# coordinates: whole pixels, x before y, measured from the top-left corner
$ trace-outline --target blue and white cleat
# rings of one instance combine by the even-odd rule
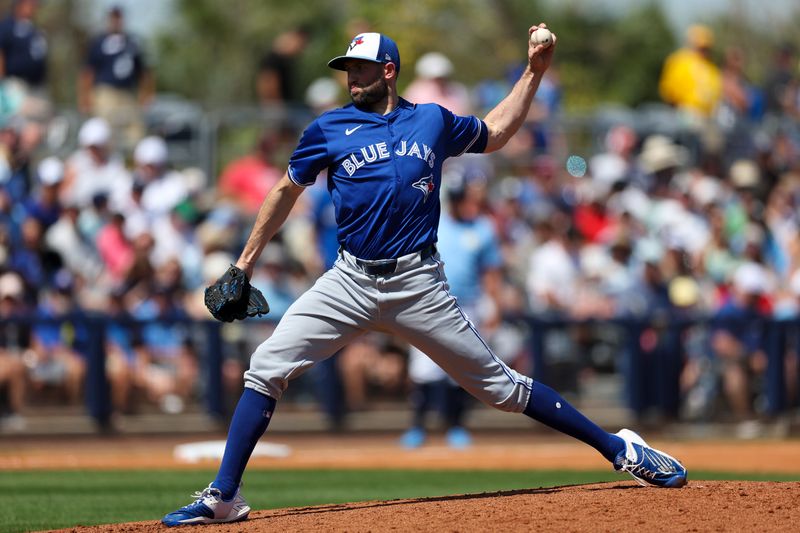
[[[239,488],[233,498],[229,501],[222,500],[221,490],[209,486],[201,492],[195,492],[192,496],[196,501],[164,516],[162,523],[167,526],[193,525],[236,522],[246,519],[251,509],[242,496]]]
[[[667,454],[652,448],[636,433],[628,429],[623,429],[615,434],[625,441],[625,450],[619,453],[614,462],[615,470],[628,472],[639,484],[645,486],[649,484],[667,488],[679,488],[687,484],[687,470],[679,461]]]

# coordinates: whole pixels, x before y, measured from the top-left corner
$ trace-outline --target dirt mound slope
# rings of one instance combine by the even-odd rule
[[[257,511],[252,512],[247,523],[207,526],[192,530],[201,533],[244,531],[319,532],[325,531],[370,532],[387,531],[440,532],[445,531],[472,532],[500,531],[507,532],[540,531],[576,532],[677,531],[756,531],[765,532],[793,530],[800,521],[800,483],[721,481],[697,480],[680,489],[661,489],[639,486],[633,481],[558,487],[387,501],[374,501]],[[76,533],[103,531],[134,533],[167,530],[159,522],[144,522],[68,529]]]

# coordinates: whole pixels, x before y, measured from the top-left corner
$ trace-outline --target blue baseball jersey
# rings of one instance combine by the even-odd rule
[[[394,258],[418,251],[437,241],[437,230],[440,214],[439,193],[442,163],[445,159],[469,152],[479,153],[484,151],[488,140],[488,131],[484,122],[473,116],[465,117],[459,116],[436,104],[415,104],[400,98],[399,105],[389,114],[383,115],[362,110],[352,104],[327,112],[316,119],[304,132],[289,164],[288,176],[296,185],[311,186],[321,171],[327,169],[328,188],[335,208],[339,244],[352,255],[367,260]]]

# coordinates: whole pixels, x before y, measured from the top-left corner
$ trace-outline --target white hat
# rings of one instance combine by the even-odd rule
[[[761,180],[761,172],[758,166],[753,160],[747,159],[739,159],[732,164],[729,173],[730,182],[733,186],[741,188],[757,187]]]
[[[768,280],[767,275],[763,267],[756,263],[752,262],[748,262],[739,266],[734,273],[733,278],[733,285],[740,291],[747,294],[761,294],[768,291]]]
[[[44,159],[40,162],[37,168],[37,172],[39,180],[43,185],[56,185],[62,181],[64,174],[64,166],[61,160],[56,157],[52,156]]]
[[[429,79],[444,78],[450,76],[454,70],[453,65],[449,59],[441,53],[435,52],[431,52],[425,54],[418,59],[415,66],[416,75],[422,78]]]
[[[79,131],[78,138],[79,143],[82,147],[97,146],[104,146],[111,140],[111,129],[109,123],[104,119],[97,116],[86,121],[81,127]]]
[[[640,158],[641,164],[644,170],[650,173],[654,173],[668,168],[684,166],[688,160],[688,151],[683,147],[676,144],[669,138],[663,135],[656,134],[648,137],[644,142]]]
[[[163,138],[156,136],[150,136],[141,140],[137,145],[133,154],[134,162],[138,165],[161,165],[167,162],[168,154],[166,143]]]
[[[18,299],[22,297],[24,290],[24,285],[23,281],[19,275],[13,272],[7,272],[0,277],[0,299],[8,297]]]

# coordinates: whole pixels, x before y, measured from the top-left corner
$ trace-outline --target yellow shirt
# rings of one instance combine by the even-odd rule
[[[711,61],[695,50],[684,48],[672,53],[666,60],[664,65],[659,83],[659,92],[664,101],[678,107],[706,117],[712,113],[716,106],[721,94],[721,74],[719,68]]]

